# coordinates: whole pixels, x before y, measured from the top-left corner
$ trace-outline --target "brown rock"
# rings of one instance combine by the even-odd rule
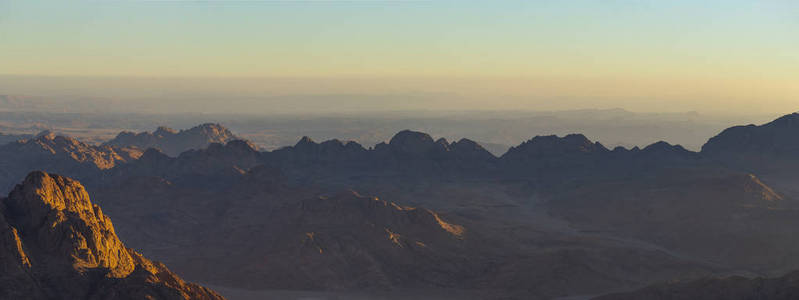
[[[103,214],[99,206],[92,204],[84,187],[76,181],[65,177],[34,171],[3,200],[0,209],[0,238],[4,242],[0,252],[0,299],[224,299],[211,290],[183,281],[162,264],[150,261],[124,245],[116,235],[110,219]]]

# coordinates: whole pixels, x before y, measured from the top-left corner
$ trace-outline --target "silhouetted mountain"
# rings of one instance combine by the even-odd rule
[[[702,148],[701,154],[705,159],[720,163],[728,167],[754,173],[767,180],[775,187],[786,192],[799,195],[799,189],[796,185],[799,175],[796,170],[799,166],[799,113],[793,113],[779,118],[766,124],[758,126],[754,125],[738,126],[727,129],[709,140]]]
[[[793,113],[779,118],[769,123],[759,126],[753,125],[730,127],[709,140],[702,148],[702,153],[709,156],[720,157],[741,158],[753,155],[796,158],[799,157],[799,113]]]
[[[446,139],[442,138],[434,141],[428,134],[414,131],[405,130],[398,133],[390,140],[388,144],[380,143],[375,148],[378,156],[383,155],[387,155],[379,152],[387,152],[397,160],[413,159],[447,161],[456,161],[467,163],[470,161],[482,161],[487,162],[492,161],[496,158],[481,146],[475,142],[467,139],[462,139],[456,142],[449,143]]]
[[[135,147],[145,150],[149,148],[155,148],[160,150],[170,156],[176,156],[185,151],[196,149],[202,149],[213,143],[218,143],[223,144],[233,140],[240,140],[231,131],[219,124],[206,123],[186,130],[176,131],[170,128],[164,127],[160,127],[152,133],[148,132],[135,133],[126,131],[118,134],[117,137],[104,144],[123,147]]]
[[[42,172],[33,172],[4,199],[0,200],[0,233],[4,246],[0,252],[0,298],[5,299],[215,299],[224,299],[207,288],[185,282],[160,263],[150,261],[124,245],[116,235],[110,220],[97,205],[92,204],[86,191],[81,184],[71,179]]]
[[[283,162],[291,164],[304,165],[323,165],[343,163],[350,163],[357,160],[365,160],[367,152],[361,145],[353,141],[349,141],[345,143],[337,139],[326,141],[320,144],[307,137],[304,137],[293,146],[286,147],[273,151],[268,154],[273,162]]]
[[[477,173],[481,176],[496,163],[496,157],[473,141],[465,139],[451,143],[442,138],[434,141],[428,134],[405,130],[396,134],[387,144],[383,143],[376,145],[373,151],[373,156],[376,163],[386,168],[391,168],[407,173],[430,176],[440,176],[445,174],[471,176]]]
[[[546,136],[537,136],[532,139],[510,149],[501,158],[517,162],[529,160],[537,160],[552,157],[562,157],[576,155],[590,155],[603,154],[609,152],[600,142],[593,143],[587,138],[581,134],[571,134],[561,138],[554,135]]]
[[[263,163],[284,169],[289,174],[294,174],[299,177],[311,175],[316,176],[354,176],[358,175],[379,176],[393,176],[400,174],[426,177],[430,176],[457,175],[473,176],[477,173],[484,177],[484,172],[492,168],[496,158],[478,144],[467,139],[463,139],[457,142],[450,143],[444,139],[434,141],[428,134],[406,130],[398,133],[387,143],[380,143],[372,149],[366,149],[356,142],[344,143],[338,140],[333,140],[317,143],[306,137],[302,138],[296,145],[263,153]]]
[[[637,173],[665,168],[702,164],[697,153],[689,151],[678,145],[671,145],[665,142],[654,143],[642,149],[636,147],[631,149],[620,147],[609,150],[598,142],[593,142],[581,134],[571,134],[564,137],[550,136],[537,136],[517,146],[513,147],[499,159],[500,169],[499,173],[502,178],[517,180],[521,178],[534,180],[536,185],[547,187],[575,182],[592,181],[611,178],[633,176]]]

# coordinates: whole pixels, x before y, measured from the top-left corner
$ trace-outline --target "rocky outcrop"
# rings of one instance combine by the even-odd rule
[[[0,254],[0,299],[223,299],[209,289],[190,283],[186,283],[160,263],[150,261],[124,245],[116,235],[110,219],[104,215],[100,207],[92,203],[84,187],[76,181],[65,177],[34,171],[3,200],[0,209],[0,239],[4,240]]]
[[[169,155],[174,157],[185,151],[195,149],[203,149],[214,143],[224,144],[231,141],[241,139],[233,134],[230,130],[219,124],[207,123],[185,130],[177,131],[167,127],[160,127],[152,133],[148,132],[135,133],[127,131],[119,133],[117,137],[105,143],[106,145],[110,145],[122,147],[136,147],[143,150],[150,148],[156,148]]]

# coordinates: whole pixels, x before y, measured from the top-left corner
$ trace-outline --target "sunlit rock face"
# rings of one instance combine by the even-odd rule
[[[18,226],[22,234],[39,236],[36,246],[50,256],[70,258],[73,267],[79,269],[105,268],[109,270],[108,276],[117,278],[129,275],[134,269],[133,260],[115,234],[110,219],[103,214],[99,206],[90,203],[88,194],[82,185],[70,179],[59,176],[51,176],[42,172],[34,172],[29,175],[24,182],[13,190],[5,203],[9,213],[14,216],[26,216],[20,219]]]
[[[110,219],[104,215],[99,206],[92,204],[84,187],[77,181],[65,177],[34,171],[5,198],[0,206],[0,238],[4,242],[0,252],[0,299],[223,299],[219,295],[208,289],[183,281],[161,264],[150,261],[124,245],[116,235]]]

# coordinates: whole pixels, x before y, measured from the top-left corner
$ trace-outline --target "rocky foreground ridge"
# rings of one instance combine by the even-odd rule
[[[185,282],[160,263],[151,261],[124,245],[117,236],[110,219],[104,215],[99,206],[92,204],[84,187],[78,182],[62,176],[40,172],[33,172],[5,198],[0,200],[0,237],[2,244],[0,251],[0,299],[223,299],[220,295],[202,286]]]

